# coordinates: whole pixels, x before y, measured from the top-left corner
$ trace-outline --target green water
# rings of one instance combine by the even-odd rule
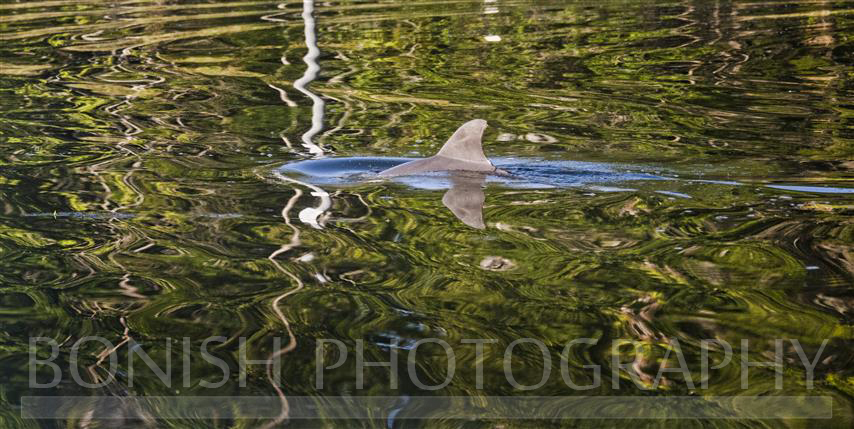
[[[23,419],[20,409],[22,395],[236,395],[247,396],[428,395],[825,396],[833,400],[833,420],[527,421],[510,420],[350,421],[351,426],[506,428],[551,426],[850,427],[854,402],[854,194],[769,188],[774,185],[854,189],[854,8],[846,1],[523,2],[405,1],[317,3],[308,17],[301,1],[0,1],[0,427],[115,427],[119,423]],[[382,180],[319,188],[274,174],[282,164],[319,156],[426,156],[434,153],[460,123],[477,117],[489,121],[483,144],[488,156],[613,163],[681,178],[726,181],[621,184],[619,193],[587,188],[521,189],[487,183],[482,230],[467,226],[442,204],[443,193]],[[372,369],[357,390],[353,360],[327,373],[323,389],[314,385],[318,339],[337,339],[352,349],[363,339],[366,361],[388,361],[390,343],[406,346],[425,338],[440,338],[455,347],[458,375],[444,388],[426,393],[407,381],[391,389],[387,368]],[[773,361],[776,339],[797,339],[811,357],[827,339],[810,389],[796,350],[786,346],[782,389],[770,368],[751,367],[745,389],[737,363],[709,373],[708,388],[689,387],[679,374],[668,373],[657,387],[644,391],[662,365],[679,366],[667,345],[677,339],[693,374],[699,374],[701,339],[726,340],[738,355],[747,339],[750,361]],[[251,365],[244,388],[235,377],[214,390],[198,384],[222,378],[218,368],[196,358],[188,388],[177,370],[169,387],[144,367],[131,387],[126,372],[129,339],[139,344],[156,363],[180,362],[182,337],[196,354],[210,335],[229,339],[211,346],[212,353],[237,369],[242,336],[249,360],[282,356],[282,391],[273,388],[265,365]],[[502,377],[503,349],[519,337],[543,342],[553,354],[552,377],[533,393],[516,390]],[[55,389],[36,389],[28,384],[30,337],[55,338],[64,379]],[[86,335],[104,337],[117,347],[120,373],[102,389],[83,388],[70,378],[71,365],[90,383],[108,372],[100,343],[86,343],[76,364],[69,360],[73,343]],[[638,341],[640,386],[623,373],[612,390],[610,343],[617,338]],[[599,346],[579,345],[568,357],[568,372],[580,384],[589,383],[590,363],[603,367],[603,383],[594,390],[574,391],[561,380],[558,358],[567,342],[580,337],[599,339]],[[519,345],[512,367],[519,383],[536,384],[545,365],[538,349]],[[428,343],[415,360],[423,382],[441,383],[447,370],[444,351]],[[158,427],[256,427],[282,419],[215,420],[148,421]],[[496,339],[483,355],[484,388],[474,388],[475,346],[459,344],[466,338]],[[291,421],[292,427],[337,427],[345,421]],[[317,58],[307,48],[316,36]]]

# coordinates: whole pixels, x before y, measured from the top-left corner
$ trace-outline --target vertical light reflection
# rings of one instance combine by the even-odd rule
[[[302,77],[294,82],[294,88],[301,92],[311,99],[313,103],[312,108],[312,123],[311,128],[302,135],[303,147],[304,145],[313,156],[320,157],[324,155],[324,150],[312,141],[313,137],[321,131],[323,127],[324,113],[324,101],[317,95],[307,89],[307,85],[315,80],[320,69],[316,61],[320,53],[316,40],[315,23],[313,15],[314,8],[313,0],[304,0],[302,17],[304,22],[305,34],[305,41],[308,51],[303,60],[307,67]]]
[[[295,189],[295,193],[282,210],[282,216],[285,222],[293,231],[291,241],[272,253],[267,257],[278,270],[292,279],[296,287],[277,296],[271,304],[272,309],[287,331],[289,342],[285,347],[274,352],[267,360],[267,378],[280,399],[281,413],[262,427],[265,429],[279,426],[289,419],[290,406],[287,397],[278,382],[278,374],[274,374],[274,361],[297,347],[297,341],[289,322],[280,306],[287,297],[303,289],[304,285],[300,278],[292,273],[276,260],[276,257],[300,245],[299,229],[292,224],[289,214],[302,194],[299,189]],[[302,77],[294,82],[294,88],[306,95],[312,100],[312,124],[310,129],[303,134],[301,138],[303,144],[314,157],[324,157],[324,150],[311,140],[323,129],[324,111],[324,102],[320,97],[308,90],[306,86],[316,78],[319,71],[319,66],[316,61],[320,53],[316,41],[313,0],[304,0],[302,16],[305,30],[305,41],[308,51],[303,60],[307,67]],[[322,214],[332,206],[329,194],[319,187],[292,179],[277,173],[276,177],[283,181],[305,186],[313,191],[312,195],[320,198],[320,204],[315,208],[306,208],[299,212],[299,219],[317,229],[322,228]],[[284,90],[271,85],[280,95],[284,103],[291,106]],[[282,59],[283,65],[288,63],[283,55]],[[290,145],[288,140],[283,138],[286,144]]]
[[[301,244],[299,236],[300,230],[291,223],[289,213],[302,194],[301,190],[295,188],[295,193],[282,210],[281,214],[285,222],[293,231],[290,243],[282,245],[279,249],[270,254],[268,258],[277,269],[292,279],[296,287],[278,296],[272,301],[271,306],[276,316],[286,329],[288,336],[288,345],[274,352],[267,360],[267,378],[280,400],[281,408],[281,413],[262,427],[265,429],[270,429],[279,425],[289,419],[290,405],[278,381],[278,374],[274,374],[274,360],[291,351],[297,346],[297,341],[289,322],[280,307],[280,303],[288,296],[302,290],[304,285],[300,278],[289,271],[277,261],[276,257]]]
[[[307,85],[315,79],[320,69],[316,61],[320,53],[317,45],[315,23],[313,15],[314,8],[313,0],[304,0],[302,17],[304,22],[305,34],[305,41],[308,51],[303,59],[307,67],[302,77],[294,82],[294,88],[306,95],[312,100],[312,126],[301,137],[303,146],[307,148],[309,152],[316,157],[324,156],[324,150],[318,145],[313,142],[313,138],[323,129],[324,111],[325,103],[320,97],[307,89]],[[312,189],[312,195],[320,198],[321,202],[316,208],[305,208],[299,214],[300,221],[319,229],[323,227],[321,217],[331,205],[329,194],[319,187],[297,181],[278,175],[282,180],[289,181],[308,187]]]

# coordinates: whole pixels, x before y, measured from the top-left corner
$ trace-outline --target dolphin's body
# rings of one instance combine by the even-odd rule
[[[665,178],[647,174],[621,172],[606,164],[562,161],[522,160],[511,158],[497,158],[500,166],[507,168],[510,172],[497,167],[485,155],[482,148],[482,136],[487,124],[483,119],[474,119],[460,126],[442,147],[436,155],[424,159],[367,157],[314,159],[287,164],[280,168],[280,172],[304,176],[315,185],[344,185],[380,179],[391,178],[417,188],[430,189],[448,189],[442,199],[443,204],[453,212],[455,216],[469,226],[480,229],[485,227],[482,217],[482,209],[485,199],[483,188],[487,181],[500,181],[510,186],[530,188],[546,188],[576,186],[587,184],[633,180],[659,180]]]
[[[403,182],[414,187],[431,189],[446,188],[453,184],[455,176],[465,175],[469,177],[479,175],[490,181],[499,181],[514,187],[537,188],[570,187],[588,184],[622,182],[632,180],[662,180],[667,178],[651,174],[629,171],[615,164],[595,163],[571,161],[550,161],[539,159],[495,158],[496,164],[485,156],[482,147],[482,136],[487,124],[485,120],[475,119],[461,125],[442,147],[436,155],[420,159],[388,157],[349,157],[312,159],[286,164],[279,171],[295,173],[312,178],[311,182],[317,184],[343,184],[388,178]]]

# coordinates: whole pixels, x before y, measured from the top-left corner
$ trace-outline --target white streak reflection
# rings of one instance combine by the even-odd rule
[[[308,224],[317,229],[321,229],[325,220],[323,215],[331,206],[331,199],[328,193],[317,186],[288,177],[277,172],[274,172],[275,177],[281,180],[307,187],[313,191],[311,195],[318,197],[321,203],[316,207],[309,207],[300,211],[299,216],[301,221]]]
[[[288,107],[297,107],[297,104],[291,100],[290,99],[287,94],[284,90],[272,84],[268,84],[269,87],[275,90],[279,93],[281,101],[285,103]]]
[[[271,307],[276,316],[286,329],[289,341],[287,345],[271,354],[267,361],[267,378],[280,400],[282,411],[277,417],[262,427],[265,429],[276,427],[289,418],[290,405],[278,381],[278,375],[272,372],[276,369],[274,363],[276,359],[296,348],[297,341],[289,322],[280,307],[280,302],[290,295],[298,292],[305,286],[299,277],[289,271],[277,261],[276,257],[301,244],[299,236],[299,229],[292,224],[288,214],[302,194],[301,190],[295,188],[295,193],[282,210],[281,214],[285,222],[293,231],[290,243],[282,245],[279,249],[270,254],[268,258],[277,269],[292,279],[295,284],[294,288],[276,297],[271,303]]]
[[[320,69],[316,61],[320,53],[316,40],[313,0],[305,0],[303,4],[303,10],[302,17],[304,21],[305,33],[305,41],[308,51],[303,60],[307,66],[305,73],[301,78],[294,82],[294,88],[306,95],[312,100],[312,123],[311,128],[302,135],[303,147],[304,145],[313,156],[320,157],[324,155],[324,150],[312,141],[313,137],[321,131],[323,127],[324,113],[324,100],[307,89],[307,85],[315,80]]]

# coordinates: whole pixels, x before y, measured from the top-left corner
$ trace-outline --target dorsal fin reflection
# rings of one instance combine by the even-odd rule
[[[443,204],[461,221],[472,228],[484,229],[485,226],[482,215],[483,206],[485,201],[485,196],[483,188],[487,174],[475,172],[452,172],[450,177],[451,181],[451,187],[444,195],[442,199]]]

